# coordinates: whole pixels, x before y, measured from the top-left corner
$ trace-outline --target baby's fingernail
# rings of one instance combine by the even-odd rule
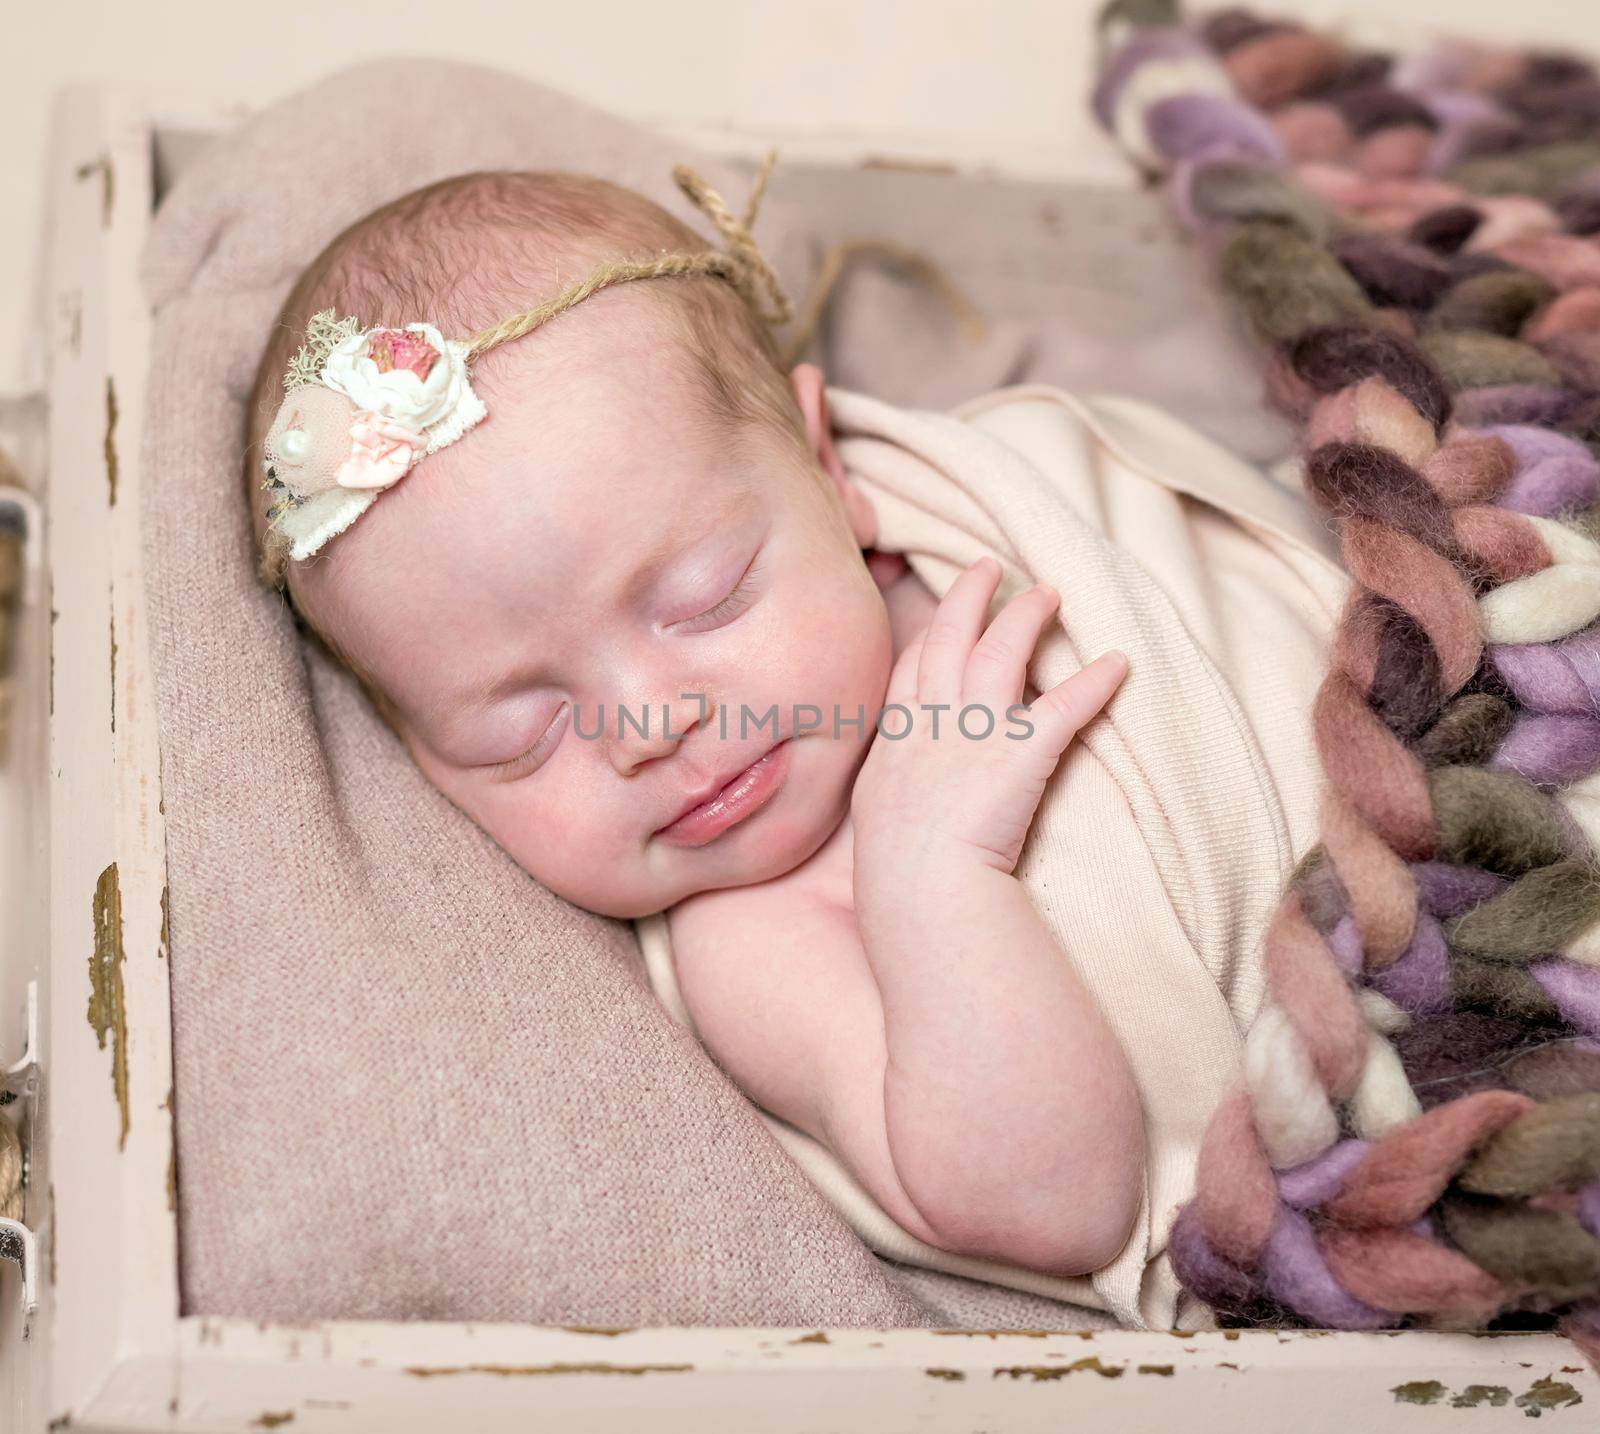
[[[1110,649],[1100,655],[1095,661],[1099,662],[1108,663],[1108,665],[1128,666],[1128,659],[1125,653],[1119,649]]]

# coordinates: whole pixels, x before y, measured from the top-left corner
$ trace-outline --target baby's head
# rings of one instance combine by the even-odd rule
[[[887,682],[891,653],[887,610],[861,551],[874,540],[871,507],[846,476],[832,445],[821,373],[809,364],[784,374],[764,324],[726,279],[706,275],[621,282],[473,361],[471,382],[489,415],[462,438],[426,456],[315,556],[287,563],[286,586],[304,621],[355,674],[424,774],[538,879],[575,903],[612,916],[645,915],[703,890],[761,882],[791,869],[817,849],[841,819]],[[589,177],[549,173],[481,173],[444,181],[385,206],[342,233],[311,265],[288,297],[263,357],[252,398],[246,477],[259,545],[268,535],[260,447],[283,396],[282,377],[312,314],[331,308],[368,328],[430,322],[449,338],[465,338],[552,296],[605,261],[705,250],[707,242],[642,196]],[[823,726],[797,735],[815,708]],[[834,725],[862,709],[864,725]]]

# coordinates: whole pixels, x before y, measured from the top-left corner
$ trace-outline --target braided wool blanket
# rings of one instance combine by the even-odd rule
[[[1266,394],[1302,425],[1306,492],[1338,536],[1353,584],[1312,714],[1324,775],[1319,842],[1297,865],[1265,937],[1268,997],[1246,1040],[1246,1077],[1211,1116],[1192,1200],[1179,1214],[1171,1249],[1180,1280],[1229,1322],[1346,1328],[1562,1328],[1600,1365],[1600,523],[1600,75],[1582,59],[1457,45],[1395,58],[1232,9],[1185,23],[1171,0],[1118,0],[1104,11],[1097,115],[1142,167],[1168,178],[1175,206],[1271,354]]]

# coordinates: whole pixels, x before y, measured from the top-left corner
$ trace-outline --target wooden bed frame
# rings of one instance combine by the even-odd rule
[[[1,1118],[20,1118],[30,1146],[26,1206],[37,1307],[25,1314],[17,1264],[0,1263],[0,1428],[31,1434],[48,1430],[385,1431],[637,1430],[866,1430],[1161,1429],[1294,1427],[1298,1432],[1434,1429],[1460,1418],[1473,1428],[1523,1428],[1531,1415],[1577,1430],[1600,1420],[1600,1382],[1570,1343],[1552,1335],[1278,1332],[1125,1332],[719,1328],[576,1329],[484,1324],[324,1322],[289,1325],[179,1315],[162,791],[139,540],[140,461],[149,327],[135,268],[152,212],[157,146],[224,128],[238,113],[189,111],[99,89],[64,97],[49,171],[53,225],[45,309],[50,405],[44,534],[29,535],[44,570],[22,617],[11,752],[0,772],[5,920],[0,932],[0,1071],[24,1057],[23,1016],[30,988],[37,996],[37,1079]]]

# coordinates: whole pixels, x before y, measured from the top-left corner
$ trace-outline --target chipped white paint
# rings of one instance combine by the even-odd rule
[[[1522,1428],[1536,1406],[1555,1428],[1591,1428],[1600,1412],[1600,1383],[1566,1342],[1551,1336],[1056,1333],[731,1329],[570,1330],[496,1325],[335,1322],[288,1326],[178,1316],[175,1223],[168,1206],[170,1057],[167,964],[159,947],[164,842],[137,529],[147,330],[135,269],[151,206],[151,144],[170,112],[101,92],[78,92],[63,106],[51,167],[55,223],[49,313],[52,406],[48,565],[55,608],[55,705],[45,757],[50,597],[35,604],[24,625],[17,758],[0,769],[4,913],[0,996],[16,988],[27,952],[49,951],[41,992],[45,1100],[27,1215],[45,1250],[40,1310],[25,1345],[15,1324],[15,1277],[0,1270],[0,1428],[33,1434],[70,1415],[72,1430],[339,1431],[525,1431],[531,1427],[669,1431],[758,1426],[765,1430],[926,1430],[1193,1427],[1199,1409],[1208,1427],[1419,1430],[1470,1417],[1473,1429]],[[120,876],[130,1124],[123,1148],[110,1059],[85,1020],[93,890],[112,860]],[[116,397],[117,488],[113,505],[105,455],[107,378]],[[188,114],[172,134],[227,122]],[[112,208],[104,213],[101,159],[112,167]]]

